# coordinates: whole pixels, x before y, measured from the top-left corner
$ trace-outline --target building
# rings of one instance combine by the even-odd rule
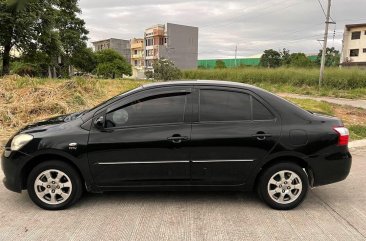
[[[144,57],[144,39],[142,38],[135,38],[130,41],[131,51],[131,65],[136,68],[139,69],[143,69],[145,65],[144,62],[145,62]]]
[[[126,59],[129,63],[131,60],[131,53],[130,42],[129,40],[125,40],[112,38],[110,39],[109,39],[98,41],[91,43],[94,45],[94,49],[96,52],[105,49],[112,49],[116,51],[126,58]]]
[[[197,68],[198,52],[198,28],[189,26],[168,23],[165,25],[159,24],[146,29],[144,34],[145,42],[145,64],[146,68],[151,68],[154,61],[164,58],[173,61],[176,66],[181,69],[193,69]]]
[[[343,40],[343,47],[341,59],[341,65],[345,67],[356,66],[361,66],[366,67],[366,23],[364,24],[356,24],[346,25],[345,28]]]
[[[145,51],[144,46],[144,42],[145,42],[143,38],[135,38],[130,41],[131,51],[130,56],[131,54],[131,58],[132,72],[133,72],[132,77],[137,79],[141,79],[145,78],[144,71],[145,73],[145,57],[144,53]]]

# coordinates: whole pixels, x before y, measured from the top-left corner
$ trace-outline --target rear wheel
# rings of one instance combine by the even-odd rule
[[[258,190],[260,196],[266,204],[275,209],[282,210],[289,210],[294,208],[301,204],[305,198],[309,187],[309,183],[308,178],[304,170],[299,166],[295,164],[291,163],[279,163],[265,170],[263,174],[260,179]]]
[[[66,163],[59,161],[49,161],[40,164],[34,168],[28,176],[27,187],[29,195],[32,201],[40,207],[47,210],[61,210],[70,206],[80,199],[83,190],[81,178],[75,169]]]

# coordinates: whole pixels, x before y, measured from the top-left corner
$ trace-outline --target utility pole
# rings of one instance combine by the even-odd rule
[[[238,45],[236,45],[235,52],[235,69],[237,66],[237,55],[238,49]]]
[[[319,82],[319,89],[321,86],[323,81],[324,75],[325,64],[326,56],[327,45],[329,29],[330,19],[331,1],[332,0],[328,0],[328,4],[326,18],[326,23],[324,37],[323,49],[321,63],[320,75]]]

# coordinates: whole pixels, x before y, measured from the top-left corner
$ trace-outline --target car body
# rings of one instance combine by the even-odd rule
[[[348,132],[338,118],[308,112],[289,102],[264,90],[249,85],[220,81],[175,81],[162,83],[149,84],[117,96],[88,111],[54,118],[27,126],[14,135],[5,146],[5,151],[2,157],[2,167],[5,174],[4,184],[8,189],[17,192],[37,186],[29,185],[31,172],[40,164],[45,165],[51,160],[56,161],[64,175],[70,169],[63,169],[63,163],[73,170],[89,192],[96,192],[136,190],[217,190],[250,191],[257,187],[261,191],[260,181],[266,171],[281,164],[289,164],[287,179],[292,173],[299,178],[303,175],[302,182],[305,196],[308,185],[314,187],[344,180],[349,175],[352,159],[348,147]],[[290,209],[300,204],[301,197],[296,204],[290,203],[275,203],[269,206],[279,209]],[[66,204],[44,206],[41,202],[36,203],[46,209],[65,209]],[[54,192],[56,187],[46,178],[42,179]],[[17,149],[17,143],[21,143],[25,137],[24,145]],[[262,189],[266,186],[271,189],[269,183],[264,183]],[[291,165],[296,166],[301,169],[291,169]],[[41,186],[38,192],[46,192]]]

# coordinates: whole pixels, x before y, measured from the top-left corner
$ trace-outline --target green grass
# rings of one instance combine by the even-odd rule
[[[329,115],[334,115],[334,107],[330,104],[326,102],[313,100],[309,99],[301,99],[289,98],[285,98],[292,102],[296,104],[302,108],[309,111],[313,112],[318,113]]]
[[[366,70],[358,69],[348,69],[330,68],[326,69],[324,82],[321,89],[318,88],[319,70],[314,68],[307,69],[297,68],[279,68],[275,69],[257,68],[242,68],[240,69],[218,69],[210,70],[204,69],[184,71],[183,76],[184,79],[195,79],[224,80],[251,84],[268,90],[274,92],[282,92],[314,95],[327,96],[331,96],[349,98],[359,98],[366,97]]]
[[[357,140],[366,139],[366,126],[362,125],[350,125],[352,126],[348,126],[349,130],[350,130],[350,134],[351,140]]]

